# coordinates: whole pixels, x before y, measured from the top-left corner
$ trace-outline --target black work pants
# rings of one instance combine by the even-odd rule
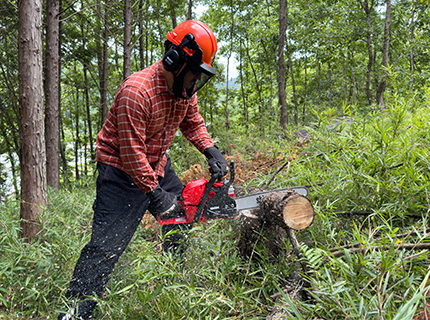
[[[97,167],[99,174],[97,180],[97,195],[93,206],[94,212],[91,240],[83,249],[75,267],[72,279],[66,296],[68,299],[81,300],[76,306],[78,308],[77,312],[82,319],[88,319],[96,303],[90,297],[94,295],[100,296],[103,292],[116,263],[132,238],[149,204],[149,199],[134,183],[128,174],[114,167],[99,163]],[[159,185],[167,191],[181,196],[183,185],[171,166],[169,157],[165,170],[165,177],[159,179]],[[164,250],[173,249],[183,252],[183,248],[179,243],[183,237],[180,233],[175,233],[163,243]],[[162,232],[165,233],[176,228],[188,229],[191,225],[174,225],[172,226],[163,226]]]

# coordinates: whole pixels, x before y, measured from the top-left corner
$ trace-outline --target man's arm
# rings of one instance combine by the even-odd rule
[[[210,137],[207,131],[204,121],[203,117],[200,115],[196,96],[195,94],[191,100],[190,98],[190,106],[186,115],[180,126],[180,129],[184,136],[186,138],[202,153],[204,153],[204,150],[210,147],[214,147],[214,141]]]
[[[210,137],[208,133],[202,116],[200,115],[197,103],[197,99],[195,95],[187,114],[187,115],[181,125],[181,130],[185,137],[201,152],[206,156],[212,174],[219,173],[223,176],[227,174],[228,170],[228,166],[227,162]]]

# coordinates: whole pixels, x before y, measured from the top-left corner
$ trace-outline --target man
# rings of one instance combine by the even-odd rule
[[[102,294],[117,261],[126,248],[137,228],[146,210],[162,220],[177,215],[180,208],[177,197],[181,195],[183,185],[171,166],[167,151],[178,128],[189,141],[207,157],[211,172],[226,175],[228,168],[226,161],[209,136],[198,109],[196,92],[216,73],[212,65],[217,49],[217,43],[213,32],[202,22],[190,20],[182,23],[166,35],[164,58],[151,66],[130,76],[120,86],[115,97],[107,119],[97,138],[97,166],[99,174],[97,181],[97,195],[93,206],[94,214],[91,240],[83,249],[76,265],[69,289],[66,295],[72,304],[70,313],[60,315],[57,319],[88,319],[96,304],[92,296]],[[163,244],[164,250],[184,251],[178,241],[182,237],[175,234]],[[176,226],[163,227],[163,234]]]

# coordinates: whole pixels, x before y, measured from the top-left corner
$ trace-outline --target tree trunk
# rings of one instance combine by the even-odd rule
[[[366,35],[367,40],[368,58],[368,62],[366,78],[366,93],[368,100],[370,106],[373,102],[372,95],[370,89],[370,85],[372,68],[373,64],[372,43],[372,38],[371,33],[372,29],[371,18],[371,13],[373,9],[375,3],[374,0],[371,0],[371,4],[369,8],[368,0],[362,1],[363,0],[358,0],[360,4],[364,10],[366,14],[367,26],[367,37]]]
[[[58,92],[59,110],[59,150],[63,171],[62,175],[63,177],[63,181],[67,184],[69,184],[68,171],[68,165],[65,153],[66,153],[66,146],[61,141],[65,141],[64,130],[62,121],[61,102],[61,59],[59,59],[59,75],[58,82],[59,88]],[[62,33],[62,21],[61,16],[62,0],[59,0],[59,35],[63,34]],[[61,53],[62,39],[60,35],[59,40],[58,54],[61,58]]]
[[[295,108],[294,119],[294,123],[297,127],[298,123],[298,112],[299,114],[298,108],[298,104],[297,93],[295,83],[293,65],[288,39],[287,38],[286,45],[287,52],[288,58],[290,71],[291,81],[293,92],[294,104]],[[286,26],[288,30],[288,8],[286,8]]]
[[[246,257],[251,257],[255,251],[257,246],[263,245],[269,252],[271,256],[277,257],[281,252],[280,245],[286,234],[289,237],[295,251],[299,251],[297,239],[296,241],[293,230],[303,230],[310,226],[314,220],[315,214],[314,208],[309,199],[292,191],[290,192],[271,192],[265,195],[260,201],[260,206],[258,209],[241,211],[240,218],[239,238],[237,244],[240,255]]]
[[[242,43],[241,39],[240,42],[240,59],[239,63],[240,73],[240,84],[242,100],[243,108],[243,115],[245,122],[245,133],[248,133],[248,127],[249,129],[248,120],[249,122],[248,115],[248,109],[246,101],[246,96],[244,88],[243,69],[244,69],[243,62]]]
[[[383,95],[385,88],[388,75],[388,55],[389,51],[390,29],[390,24],[391,4],[391,0],[387,0],[386,7],[386,15],[384,28],[384,32],[383,55],[383,74],[377,90],[377,102],[382,108],[383,104]]]
[[[230,61],[233,50],[233,42],[234,22],[234,17],[233,6],[231,9],[231,17],[230,38],[230,48],[227,59],[226,82],[226,91],[225,110],[224,108],[225,114],[225,126],[227,133],[230,129],[229,108],[229,73]]]
[[[249,53],[249,49],[247,45],[246,50],[246,51],[248,59],[254,78],[256,85],[257,92],[259,99],[259,104],[258,108],[259,112],[259,116],[260,122],[259,122],[261,134],[264,136],[265,132],[264,115],[264,109],[262,96],[262,89],[257,75]]]
[[[411,92],[413,95],[414,91],[414,79],[415,65],[414,52],[413,48],[414,42],[414,16],[415,10],[413,6],[411,9],[412,10],[411,17],[410,35],[409,39],[410,53],[410,61],[411,81]]]
[[[79,151],[80,145],[79,124],[79,103],[76,103],[75,110],[75,135],[76,133],[75,140],[75,173],[76,181],[80,180],[79,161]],[[76,89],[76,93],[77,97],[76,96],[76,101],[79,101],[80,97],[79,96],[79,89]]]
[[[193,0],[189,0],[188,3],[188,8],[187,19],[190,20],[192,19],[192,14]]]
[[[318,58],[317,64],[318,74],[318,104],[321,105],[322,98],[321,83],[321,63]]]
[[[143,12],[143,0],[139,0],[138,9],[139,14],[138,18],[138,22],[139,38],[138,36],[139,42],[139,54],[140,66],[140,70],[142,70],[146,67],[145,60],[145,53],[144,46],[146,37],[144,38],[143,18],[143,14],[141,17],[141,13]]]
[[[125,79],[131,75],[131,31],[132,27],[131,22],[132,15],[131,4],[131,0],[124,0],[124,36],[123,71],[123,78]]]
[[[84,93],[85,97],[85,102],[87,119],[88,135],[88,139],[90,150],[90,155],[91,161],[94,161],[96,155],[94,150],[92,132],[92,125],[90,108],[89,93],[89,84],[88,80],[87,71],[88,68],[85,64],[84,69],[84,73],[85,89]],[[85,164],[86,166],[86,161]]]
[[[42,43],[42,4],[40,0],[18,1],[18,30],[19,34],[18,45],[19,79],[20,132],[21,189],[21,207],[20,211],[22,236],[28,242],[35,240],[41,228],[38,217],[45,209],[47,201],[46,162],[43,105],[42,54],[43,50]]]
[[[177,24],[176,11],[175,9],[177,4],[175,0],[169,0],[170,14],[171,19],[172,23],[172,27],[173,29],[176,28]]]
[[[101,122],[100,127],[103,125],[107,118],[108,113],[107,104],[107,82],[108,60],[108,51],[109,31],[108,27],[109,9],[108,7],[105,7],[104,24],[103,47],[103,60],[101,66],[100,82],[101,108]]]
[[[329,60],[328,63],[328,73],[329,91],[329,102],[328,107],[331,108],[332,106],[333,94],[332,77],[331,64]]]
[[[46,57],[45,62],[46,63],[45,70],[45,128],[47,169],[47,184],[57,191],[59,187],[59,120],[60,116],[59,99],[59,14],[59,0],[47,0],[46,11],[46,48],[45,53]]]
[[[288,124],[288,112],[286,100],[285,83],[285,75],[286,69],[284,56],[284,52],[286,32],[287,27],[286,6],[286,0],[280,0],[279,3],[280,7],[279,24],[279,33],[278,56],[278,94],[280,109],[280,125],[284,130]]]
[[[85,83],[84,90],[85,106],[87,118],[88,130],[88,139],[90,146],[90,150],[91,160],[95,160],[95,154],[93,146],[92,127],[90,107],[89,91],[90,89],[88,78],[88,65],[86,61],[87,61],[85,56],[83,63],[83,67],[84,85]],[[86,42],[87,36],[85,33],[84,26],[85,25],[81,24],[82,44],[82,49],[84,53],[86,50]],[[85,151],[87,146],[85,144]],[[85,167],[87,164],[85,160],[85,162]],[[82,6],[83,8],[83,3]]]

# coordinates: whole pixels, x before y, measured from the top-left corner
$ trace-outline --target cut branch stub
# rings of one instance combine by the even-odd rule
[[[286,226],[296,231],[305,229],[311,225],[315,216],[315,212],[312,204],[308,198],[293,191],[289,192],[271,192],[260,199],[260,207],[263,211],[268,212],[273,216],[284,222]]]

